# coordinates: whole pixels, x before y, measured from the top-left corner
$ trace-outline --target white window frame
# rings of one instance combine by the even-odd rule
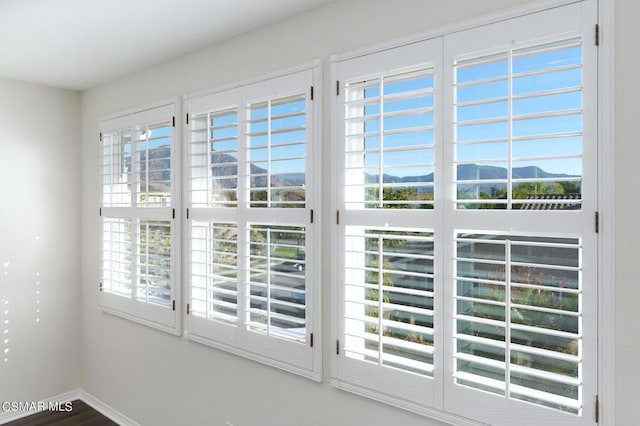
[[[99,306],[102,311],[178,336],[182,334],[180,270],[180,221],[176,219],[180,209],[180,156],[179,143],[181,131],[180,124],[176,118],[180,116],[180,100],[176,97],[103,116],[100,120],[100,155],[103,156],[102,140],[108,133],[126,130],[135,133],[136,128],[159,123],[171,123],[171,168],[170,172],[171,186],[171,202],[169,206],[161,207],[138,207],[132,193],[130,205],[121,207],[104,206],[102,195],[102,162],[98,169],[101,195],[99,210],[101,224],[105,218],[122,218],[134,221],[145,220],[163,220],[171,223],[171,258],[170,265],[171,287],[171,299],[168,306],[162,306],[137,300],[135,296],[136,272],[132,271],[132,294],[129,298],[103,291],[103,282],[99,286]],[[101,230],[99,241],[99,254],[103,249],[103,235]],[[99,265],[99,277],[102,277],[102,263]],[[135,256],[135,244],[132,240],[134,250],[131,255]]]
[[[515,8],[476,19],[436,29],[420,36],[378,45],[368,49],[332,56],[332,82],[339,81],[339,96],[333,96],[331,117],[333,130],[332,151],[337,156],[344,155],[343,146],[344,134],[341,122],[342,118],[344,82],[340,81],[340,63],[371,54],[382,53],[393,56],[393,49],[422,41],[555,8],[559,6],[582,2],[574,0],[550,0],[538,4]],[[612,254],[613,242],[613,198],[612,194],[613,180],[610,172],[613,162],[613,144],[599,143],[597,157],[599,175],[589,177],[589,186],[598,188],[599,196],[581,207],[591,212],[598,211],[603,218],[598,239],[588,237],[599,252],[596,272],[599,282],[613,282]],[[600,341],[606,340],[609,344],[602,344],[597,348],[598,368],[595,393],[599,395],[601,424],[613,425],[613,324],[610,319],[613,312],[613,287],[599,285],[597,292],[598,328]],[[598,104],[598,128],[592,127],[591,134],[597,134],[600,141],[613,140],[612,111],[612,70],[612,30],[600,33],[600,48],[595,63],[598,69],[597,81],[593,78],[590,83],[600,86]],[[436,405],[435,408],[413,403],[405,399],[376,391],[370,384],[366,386],[343,380],[339,355],[332,357],[331,370],[332,383],[337,387],[457,425],[478,424],[468,415],[464,418],[446,411]],[[333,257],[332,262],[332,339],[336,344],[338,353],[341,340],[341,292],[340,287],[341,261]],[[334,157],[331,164],[332,182],[332,212],[343,213],[340,195],[342,191],[342,159]],[[611,24],[613,13],[611,4],[601,4],[598,16]],[[334,223],[332,237],[334,250],[339,253],[342,226]],[[595,402],[584,399],[584,418],[591,420],[595,414]],[[584,25],[584,45],[595,43],[595,38],[591,36],[593,27]],[[490,224],[483,224],[484,229],[501,229],[501,214],[497,214]],[[453,278],[447,269],[444,279],[446,287]],[[446,203],[453,203],[453,193],[446,193]],[[445,319],[450,317],[452,307],[446,301],[447,313]],[[593,221],[587,226],[587,214],[585,218],[584,229],[593,229]],[[443,128],[449,133],[451,120],[447,119]],[[448,170],[449,176],[444,177],[445,183],[450,182],[452,170]],[[453,248],[450,241],[444,248],[449,253]],[[515,415],[521,423],[523,418],[516,409]],[[446,115],[451,115],[450,106],[443,111]],[[562,227],[554,226],[556,232],[563,233]],[[450,365],[444,378],[445,382],[451,369]],[[553,234],[554,229],[548,229],[547,234]],[[446,235],[442,238],[451,240],[452,236]],[[443,66],[451,67],[446,60]],[[604,404],[611,408],[602,410]],[[450,160],[452,153],[445,154]],[[452,326],[447,319],[447,328]],[[446,229],[453,229],[451,224]],[[442,163],[448,165],[450,161]]]
[[[244,318],[246,314],[248,284],[239,280],[237,286],[237,322],[233,325],[187,314],[184,334],[191,340],[318,381],[322,381],[321,302],[322,297],[320,264],[321,230],[320,204],[321,160],[321,72],[320,61],[316,61],[276,73],[198,93],[184,96],[184,109],[190,120],[199,115],[229,108],[238,108],[238,169],[247,164],[246,131],[246,118],[242,116],[250,102],[302,93],[306,95],[306,173],[305,208],[251,208],[238,202],[238,207],[196,207],[192,205],[189,183],[185,184],[185,202],[189,218],[182,223],[186,231],[183,239],[187,303],[191,302],[192,292],[191,277],[190,220],[236,223],[243,232],[242,224],[264,224],[304,226],[306,231],[306,335],[304,344],[259,334],[246,329]],[[185,182],[189,182],[191,147],[189,132],[191,127],[187,125],[184,132],[184,158]],[[249,180],[238,172],[238,193],[243,190],[248,192],[247,183],[240,183],[241,178]],[[243,275],[242,269],[246,262],[238,261],[239,278]],[[238,237],[238,245],[247,243],[247,239]]]

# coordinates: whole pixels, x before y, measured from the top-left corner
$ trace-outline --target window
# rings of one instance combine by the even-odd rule
[[[180,334],[179,323],[176,311],[180,292],[177,286],[178,269],[177,230],[175,215],[178,196],[177,187],[176,131],[175,127],[176,103],[151,106],[147,109],[115,115],[101,120],[102,159],[101,163],[102,197],[100,212],[102,226],[100,304],[104,311],[123,316],[172,333]]]
[[[371,53],[335,59],[335,72],[340,90],[336,98],[335,203],[338,210],[335,247],[338,356],[335,371],[337,386],[455,424],[470,424],[468,419],[492,425],[528,424],[526,418],[552,425],[592,425],[597,381],[597,237],[592,224],[597,204],[596,49],[591,36],[596,20],[596,1],[589,0]]]
[[[440,101],[436,92],[437,74],[440,70],[441,44],[438,40],[416,43],[388,52],[396,68],[389,69],[387,56],[365,56],[340,63],[339,68],[344,115],[341,152],[338,162],[343,168],[339,193],[341,206],[339,213],[340,247],[336,250],[341,266],[341,358],[338,375],[345,383],[366,386],[387,394],[392,390],[403,399],[416,404],[434,404],[437,388],[434,367],[437,344],[434,339],[434,313],[435,305],[434,271],[436,210],[434,173],[437,131],[435,107]]]
[[[187,157],[189,162],[188,191],[189,314],[188,319],[189,338],[319,380],[321,356],[318,334],[319,324],[319,281],[317,277],[318,245],[317,226],[314,211],[318,195],[318,151],[316,130],[317,114],[313,92],[317,93],[318,69],[314,67],[208,94],[190,97],[186,102],[189,116]]]

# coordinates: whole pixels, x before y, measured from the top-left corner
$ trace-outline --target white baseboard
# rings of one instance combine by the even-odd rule
[[[63,403],[75,400],[81,400],[94,409],[103,415],[121,426],[140,426],[138,423],[96,398],[92,395],[81,389],[77,389],[72,391],[42,400],[47,405],[50,403]],[[0,425],[37,413],[39,411],[27,411],[23,412],[6,412],[0,413]]]
[[[83,390],[79,390],[79,399],[81,400],[103,415],[121,426],[140,426],[138,423],[93,396]]]

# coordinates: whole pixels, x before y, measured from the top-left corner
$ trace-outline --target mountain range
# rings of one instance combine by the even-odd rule
[[[499,180],[507,178],[507,168],[501,167],[472,164],[457,165],[457,177],[458,181],[473,180]],[[222,187],[235,187],[235,178],[230,178],[237,175],[236,157],[226,154],[213,152],[212,157],[212,176],[217,177],[231,177],[227,179],[219,179],[218,184]],[[167,181],[169,177],[170,161],[168,148],[158,148],[149,152],[150,181]],[[560,180],[577,177],[576,175],[553,173],[548,172],[536,166],[527,166],[512,168],[513,179],[545,179],[556,178]],[[299,187],[305,185],[305,173],[283,173],[271,175],[272,187]],[[424,175],[412,176],[400,176],[383,174],[383,183],[397,183],[434,182],[434,173]],[[263,168],[251,163],[250,168],[251,188],[265,188],[267,183],[267,171]],[[378,183],[378,175],[371,174],[366,174],[366,183]],[[144,151],[141,155],[141,168],[144,172],[146,165]],[[127,166],[130,166],[130,161],[127,161]]]

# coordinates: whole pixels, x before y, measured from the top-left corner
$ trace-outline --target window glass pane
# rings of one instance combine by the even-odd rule
[[[132,135],[130,131],[123,131],[103,134],[102,145],[102,201],[104,207],[126,207],[131,205],[132,183]]]
[[[102,279],[102,291],[121,296],[131,297],[132,291],[132,274],[133,248],[131,239],[132,229],[132,223],[130,219],[108,218],[104,217],[102,220],[102,265],[101,269]]]
[[[395,230],[367,229],[349,226],[346,231],[345,244],[345,284],[346,296],[345,301],[346,353],[348,357],[376,363],[382,366],[399,369],[429,376],[433,375],[433,302],[433,236],[431,232],[411,229]]]
[[[433,106],[434,102],[433,87],[433,69],[426,68],[421,70],[387,75],[362,82],[358,81],[347,84],[345,132],[345,182],[346,206],[350,209],[377,208],[411,209],[416,208],[433,209],[434,160],[433,155]]]
[[[138,184],[138,192],[137,205],[143,207],[167,207],[171,205],[171,141],[173,128],[170,122],[145,127],[137,130],[135,134],[137,139],[135,156]]]
[[[251,104],[249,105],[248,140],[248,150],[250,198],[250,207],[299,208],[304,208],[306,204],[306,159],[308,154],[306,143],[306,95],[297,95]]]
[[[305,228],[296,226],[277,226],[254,224],[249,227],[249,285],[249,323],[247,327],[251,331],[280,337],[289,340],[302,343],[306,342],[306,266],[307,262]]]
[[[233,223],[205,222],[193,220],[191,224],[191,240],[190,244],[191,258],[191,294],[192,306],[191,311],[193,315],[203,317],[207,319],[230,323],[235,323],[237,319],[238,307],[238,258],[237,225]]]
[[[492,209],[575,210],[581,208],[582,150],[582,50],[580,38],[571,38],[515,50],[491,56],[481,56],[459,60],[455,65],[456,120],[454,124],[456,161],[458,209]],[[470,180],[492,180],[491,184],[464,182]]]
[[[137,276],[137,288],[136,295],[137,299],[144,302],[166,306],[170,306],[172,299],[172,270],[171,266],[172,254],[172,244],[171,221],[140,220],[137,235],[137,263],[138,267]]]
[[[493,234],[458,234],[456,240],[457,265],[456,270],[456,362],[455,375],[457,384],[475,388],[577,414],[580,404],[582,355],[580,351],[581,325],[580,305],[581,301],[581,244],[578,238],[534,237]]]
[[[193,117],[189,130],[191,154],[190,182],[191,202],[194,207],[236,207],[237,203],[238,139],[238,114],[236,108],[232,108],[208,113]]]

